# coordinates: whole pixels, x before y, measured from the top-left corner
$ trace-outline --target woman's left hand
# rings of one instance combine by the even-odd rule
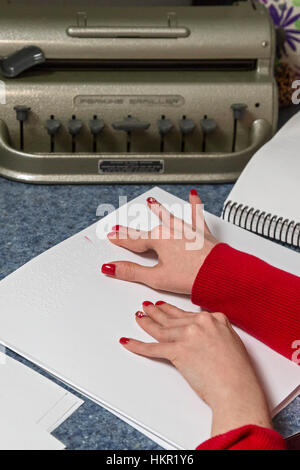
[[[149,209],[161,219],[162,224],[147,232],[132,229],[127,227],[115,226],[112,232],[108,234],[108,238],[113,244],[137,253],[143,253],[151,250],[156,252],[159,262],[154,266],[150,267],[126,261],[115,261],[107,263],[102,266],[102,272],[117,279],[141,283],[156,289],[185,294],[190,294],[196,275],[210,252],[218,242],[211,234],[205,222],[200,198],[196,192],[190,192],[190,202],[192,217],[192,224],[188,224],[173,215],[158,201],[152,198],[148,198],[147,202]]]
[[[120,341],[126,349],[134,353],[152,358],[161,358],[169,360],[178,370],[200,397],[213,409],[213,435],[220,434],[232,429],[249,424],[254,424],[266,427],[272,427],[268,408],[265,397],[246,350],[238,335],[236,334],[227,318],[221,313],[212,313],[204,312],[196,313],[186,312],[162,301],[155,305],[147,301],[143,305],[144,312],[136,312],[136,319],[140,327],[159,342],[153,343],[147,343],[122,337]]]

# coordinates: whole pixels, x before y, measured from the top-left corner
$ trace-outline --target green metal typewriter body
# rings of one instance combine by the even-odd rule
[[[222,182],[235,180],[255,151],[271,137],[277,125],[277,92],[273,74],[275,43],[274,29],[266,9],[256,2],[246,1],[225,6],[155,7],[104,7],[93,0],[61,2],[53,0],[39,6],[35,1],[0,0],[1,13],[0,24],[0,174],[11,179],[34,183],[107,183]]]

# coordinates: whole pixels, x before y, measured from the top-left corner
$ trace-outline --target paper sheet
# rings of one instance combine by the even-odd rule
[[[50,434],[32,420],[28,419],[24,420],[24,416],[19,414],[17,409],[7,408],[5,400],[3,403],[0,399],[0,417],[1,421],[0,432],[0,450],[60,450],[65,448],[65,446]]]
[[[245,168],[232,190],[227,199],[261,211],[287,219],[300,223],[300,161],[299,154],[300,136],[299,132],[300,126],[300,112],[298,112],[278,131],[273,138],[257,151]]]
[[[1,352],[0,353],[0,400],[6,403],[6,407],[10,409],[18,409],[20,414],[27,417],[50,433],[72,414],[83,402],[82,400],[45,377],[25,365]]]
[[[164,300],[190,311],[198,310],[186,297],[157,292],[147,287],[114,280],[102,275],[100,271],[102,263],[116,260],[125,259],[151,265],[155,261],[111,245],[107,240],[98,240],[95,224],[36,258],[0,282],[0,337],[1,341],[99,403],[128,419],[162,439],[169,445],[177,448],[192,449],[210,436],[211,411],[198,397],[174,368],[166,363],[133,355],[119,346],[118,340],[122,335],[148,341],[150,337],[138,328],[134,316],[144,300]],[[245,333],[238,331],[255,362],[268,396],[271,408],[275,407],[300,385],[300,368]],[[207,214],[207,221],[214,234],[222,241],[230,242],[232,246],[257,255],[277,266],[299,275],[300,266],[298,254],[256,236]],[[179,211],[183,201],[155,187],[135,200],[145,204],[147,196],[153,196],[165,203],[177,202]],[[100,226],[108,230],[116,223],[115,214],[111,214],[100,222]],[[122,223],[127,208],[123,205],[119,210],[120,217],[117,223]],[[149,224],[146,215],[142,221],[143,229]],[[152,224],[158,223],[153,219]]]

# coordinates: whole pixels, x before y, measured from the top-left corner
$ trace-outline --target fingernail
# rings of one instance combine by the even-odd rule
[[[195,189],[191,189],[190,191],[190,195],[193,196],[197,196],[198,194],[197,190]]]
[[[116,232],[118,232],[120,230],[121,226],[120,225],[116,225],[112,227],[112,230]]]
[[[147,306],[154,305],[152,302],[148,301],[144,301],[143,304],[143,306]]]
[[[128,344],[129,340],[130,342],[129,338],[123,337],[121,337],[119,341],[120,343],[120,344],[124,345]]]
[[[101,268],[102,273],[108,275],[114,276],[115,274],[116,267],[115,264],[103,264]]]
[[[109,232],[107,235],[108,238],[113,237],[113,236],[116,237],[117,233],[116,231],[112,231],[114,232]]]
[[[137,318],[142,318],[147,316],[144,312],[140,311],[137,311],[135,315],[136,315]]]
[[[154,304],[157,306],[164,304],[166,303],[163,301],[158,301]]]
[[[148,199],[147,197],[147,202],[150,204],[158,203],[158,202],[155,198],[151,197],[149,197]]]

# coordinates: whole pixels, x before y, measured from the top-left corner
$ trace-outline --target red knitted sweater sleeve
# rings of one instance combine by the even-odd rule
[[[293,343],[300,339],[300,277],[288,273],[276,268],[253,256],[236,250],[225,244],[221,243],[214,247],[204,262],[197,275],[193,285],[191,298],[193,302],[206,310],[225,313],[232,323],[243,329],[289,359],[291,359],[294,352]]]
[[[224,434],[213,437],[197,447],[197,450],[286,450],[285,440],[275,431],[257,426],[252,425],[248,425],[228,432]]]
[[[227,315],[231,322],[243,329],[289,359],[291,359],[294,351],[293,344],[300,339],[300,278],[276,268],[253,256],[236,250],[225,244],[221,243],[214,247],[204,262],[198,273],[193,286],[191,298],[194,303],[209,311],[218,311]],[[210,449],[285,449],[285,442],[277,432],[255,426],[249,425],[215,437],[201,444],[197,449],[201,450]]]

